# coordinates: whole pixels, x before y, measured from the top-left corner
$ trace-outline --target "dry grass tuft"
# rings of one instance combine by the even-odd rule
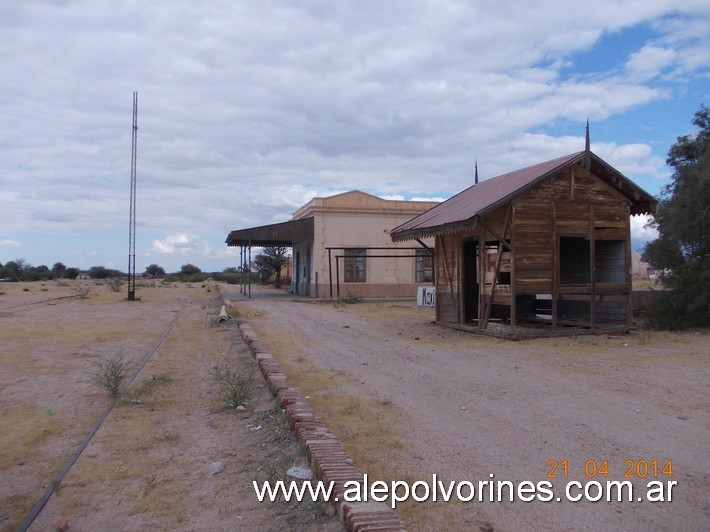
[[[254,380],[254,365],[250,363],[242,364],[224,354],[211,362],[208,372],[217,388],[217,400],[219,405],[218,409],[235,409],[240,406],[245,406],[248,402],[252,393],[252,388]]]

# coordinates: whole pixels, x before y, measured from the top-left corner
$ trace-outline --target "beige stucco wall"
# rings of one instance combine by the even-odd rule
[[[315,198],[305,205],[294,214],[294,219],[309,217],[314,217],[314,240],[309,250],[306,242],[294,246],[294,256],[300,252],[301,285],[305,285],[304,273],[307,278],[311,297],[330,298],[330,280],[332,275],[333,296],[336,296],[336,255],[343,255],[342,247],[361,248],[384,247],[389,249],[383,250],[366,250],[366,283],[345,283],[343,279],[343,258],[339,259],[340,279],[340,296],[357,295],[364,297],[416,297],[416,286],[431,284],[429,283],[415,283],[415,267],[414,250],[394,251],[398,248],[421,248],[417,241],[393,244],[389,234],[390,230],[434,206],[438,202],[420,202],[387,200],[358,191],[354,191],[325,198]],[[412,254],[412,258],[378,258],[371,255]],[[433,248],[434,239],[423,242]],[[331,252],[330,269],[328,247],[335,248]],[[306,264],[304,259],[307,255],[310,262]]]

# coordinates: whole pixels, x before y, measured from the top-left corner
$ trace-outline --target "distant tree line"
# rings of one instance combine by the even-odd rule
[[[281,267],[288,258],[286,254],[286,248],[265,248],[264,253],[256,256],[251,266],[245,268],[229,267],[220,272],[205,273],[198,267],[189,263],[182,266],[179,271],[167,274],[164,268],[156,264],[150,264],[141,277],[149,279],[162,279],[168,282],[180,281],[185,282],[202,282],[210,278],[219,281],[235,284],[246,280],[243,276],[251,276],[251,280],[255,282],[265,282],[276,274],[276,286],[280,286],[280,275]],[[43,281],[65,279],[74,280],[82,274],[82,270],[74,267],[67,267],[61,262],[55,263],[51,269],[45,265],[35,266],[30,265],[26,260],[20,258],[0,264],[0,280],[14,282]],[[100,266],[93,266],[84,272],[89,279],[102,279],[123,278],[128,275],[121,271]]]
[[[23,259],[20,258],[13,261],[9,261],[4,264],[0,263],[0,280],[16,282],[23,281],[44,281],[54,279],[74,279],[78,277],[80,272],[79,268],[67,267],[60,262],[55,263],[51,269],[45,265],[33,266],[28,263]]]

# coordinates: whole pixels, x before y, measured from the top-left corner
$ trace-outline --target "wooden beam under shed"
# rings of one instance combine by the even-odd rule
[[[508,251],[512,251],[512,246],[506,241],[504,237],[502,237],[494,230],[483,221],[480,216],[477,218],[480,223],[480,225],[500,242],[502,242],[505,247]],[[504,233],[506,231],[509,213],[507,211],[506,216],[506,221],[504,225]],[[485,241],[485,235],[482,235],[484,239]]]
[[[498,277],[500,272],[500,267],[502,260],[503,248],[506,243],[505,238],[510,222],[511,208],[507,209],[503,229],[503,238],[499,239],[499,243],[494,270],[493,280],[491,284],[491,294],[485,294],[484,299],[485,304],[484,309],[484,313],[481,319],[481,327],[486,329],[491,311]],[[508,245],[508,249],[511,250],[513,249]],[[485,278],[483,285],[485,290]]]

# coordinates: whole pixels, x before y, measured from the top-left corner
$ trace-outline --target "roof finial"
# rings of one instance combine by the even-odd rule
[[[475,169],[474,184],[478,184],[479,180],[478,171],[477,158],[475,161]]]
[[[589,119],[587,116],[586,125],[585,152],[585,157],[583,163],[583,167],[588,174],[591,169],[591,159],[590,140]]]

